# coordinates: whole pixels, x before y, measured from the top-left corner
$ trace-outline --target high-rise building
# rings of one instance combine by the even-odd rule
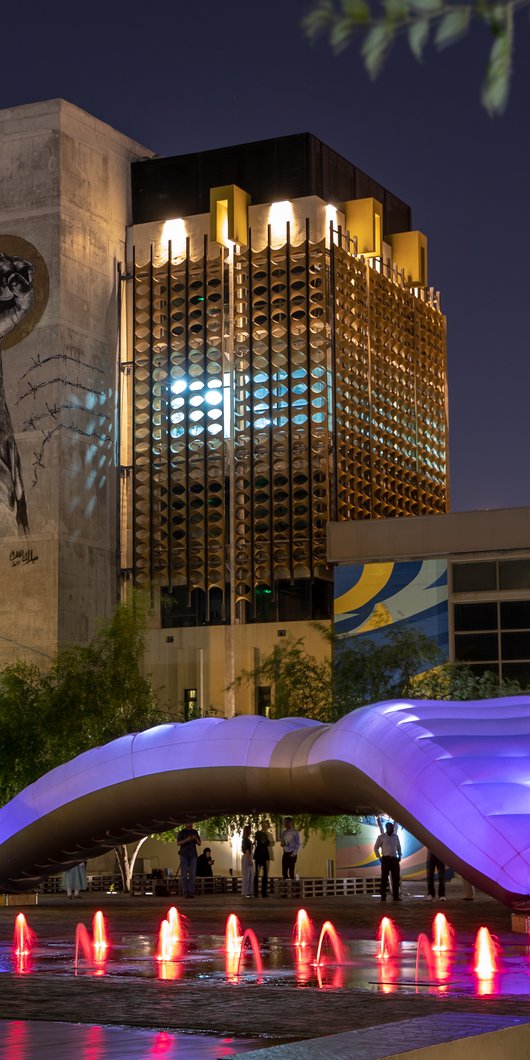
[[[411,228],[410,208],[314,137],[304,134],[221,150],[133,163],[133,222],[125,281],[127,307],[122,338],[122,567],[126,575],[160,599],[161,630],[172,630],[169,655],[181,651],[181,670],[198,651],[187,680],[205,708],[205,682],[217,701],[211,669],[229,687],[241,669],[251,669],[281,631],[307,634],[310,620],[329,620],[332,608],[332,570],[326,559],[326,528],[329,521],[443,513],[447,506],[445,326],[438,293],[427,285],[427,238]],[[263,710],[270,690],[257,690],[253,706]]]
[[[234,693],[233,682],[241,670],[253,670],[283,635],[303,636],[309,651],[323,651],[310,620],[331,621],[333,576],[326,553],[327,522],[443,512],[447,507],[445,331],[438,293],[428,286],[426,237],[411,228],[410,207],[309,134],[163,159],[70,104],[59,100],[0,111],[0,347],[0,557],[3,591],[0,603],[0,664],[22,656],[45,663],[62,643],[87,641],[121,592],[133,583],[148,591],[153,602],[148,668],[167,701],[201,710],[266,710],[271,689],[250,686]]]

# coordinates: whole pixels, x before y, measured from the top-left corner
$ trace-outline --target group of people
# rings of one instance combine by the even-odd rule
[[[261,875],[261,896],[266,899],[268,892],[268,872],[274,843],[269,822],[264,820],[260,824],[253,838],[250,824],[244,827],[241,847],[242,867],[242,896],[249,898],[258,896],[259,882]],[[280,844],[282,848],[282,878],[295,880],[295,867],[299,850],[301,845],[300,835],[291,817],[286,817],[280,835]]]
[[[243,830],[241,849],[242,877],[242,893],[244,897],[257,897],[261,879],[261,897],[267,897],[269,869],[274,843],[268,820],[262,820],[253,837],[251,825],[246,825]],[[193,898],[195,891],[196,876],[213,877],[213,860],[210,847],[205,848],[202,854],[198,855],[198,849],[201,845],[201,837],[194,824],[190,823],[180,830],[177,836],[181,875],[181,890],[184,897]],[[280,842],[282,849],[282,875],[285,880],[295,878],[295,867],[299,850],[301,845],[300,835],[291,817],[286,817],[280,836]]]

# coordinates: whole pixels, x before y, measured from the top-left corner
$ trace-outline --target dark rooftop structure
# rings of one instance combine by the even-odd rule
[[[143,160],[132,164],[133,223],[137,224],[209,212],[210,206],[210,188],[234,183],[249,193],[253,204],[265,203],[314,195],[335,205],[355,198],[374,197],[383,204],[385,234],[411,229],[411,210],[409,206],[309,132],[185,155]]]

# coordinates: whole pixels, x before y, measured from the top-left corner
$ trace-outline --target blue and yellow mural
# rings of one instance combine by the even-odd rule
[[[335,567],[334,584],[334,630],[338,642],[353,636],[368,636],[374,640],[384,637],[390,629],[405,626],[423,633],[437,644],[441,662],[449,658],[448,625],[448,592],[447,561],[440,558],[420,561],[356,564]]]
[[[364,878],[380,876],[380,862],[373,849],[380,830],[375,817],[367,817],[362,820],[360,831],[357,835],[336,837],[336,862],[337,876],[341,878],[355,877]],[[398,833],[402,849],[401,877],[408,880],[425,879],[427,850],[419,841],[402,827],[398,826]]]

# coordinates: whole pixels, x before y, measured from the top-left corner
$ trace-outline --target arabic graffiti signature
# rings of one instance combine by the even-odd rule
[[[19,549],[10,551],[9,559],[12,567],[17,567],[21,565],[25,565],[34,564],[39,559],[38,555],[34,555],[33,549]]]

